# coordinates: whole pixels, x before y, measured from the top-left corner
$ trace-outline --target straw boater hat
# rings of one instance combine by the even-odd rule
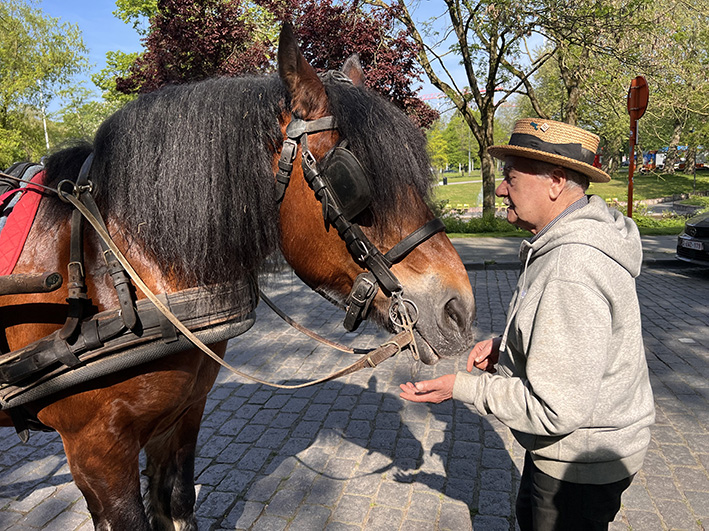
[[[503,159],[508,156],[517,156],[546,162],[574,170],[588,177],[591,182],[610,182],[610,176],[592,165],[597,151],[600,140],[598,136],[575,126],[550,120],[528,118],[517,121],[508,144],[489,147],[488,151],[494,158]]]

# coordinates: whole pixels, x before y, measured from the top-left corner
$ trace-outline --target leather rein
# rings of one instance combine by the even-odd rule
[[[165,318],[200,350],[220,365],[234,374],[260,384],[285,389],[298,389],[338,378],[366,367],[373,368],[409,345],[415,360],[419,359],[414,332],[419,310],[412,301],[404,298],[402,285],[391,270],[392,265],[401,261],[416,247],[445,228],[439,219],[433,219],[403,239],[384,255],[366,236],[359,225],[346,219],[330,186],[318,169],[317,162],[307,146],[307,134],[336,129],[334,117],[329,116],[311,121],[293,119],[288,127],[276,174],[277,200],[282,201],[289,179],[300,143],[302,166],[306,180],[323,206],[323,216],[326,223],[335,227],[356,263],[369,270],[357,276],[346,302],[345,328],[353,331],[366,316],[371,304],[380,288],[390,300],[389,317],[398,334],[374,350],[350,349],[326,339],[294,322],[282,312],[260,291],[260,296],[278,315],[295,328],[321,343],[345,352],[362,354],[361,358],[344,368],[320,379],[296,385],[282,385],[263,380],[237,370],[215,353],[182,323],[142,280],[110,236],[92,196],[92,184],[87,177],[94,157],[92,153],[83,164],[76,183],[66,180],[59,183],[56,188],[41,186],[45,190],[56,193],[60,199],[74,206],[72,217],[72,239],[68,269],[69,309],[67,321],[57,335],[64,340],[72,336],[83,318],[87,298],[84,280],[80,219],[86,219],[98,235],[107,265],[119,298],[121,309],[120,314],[126,328],[132,331],[137,321],[130,285],[131,279]],[[70,367],[79,364],[79,359],[69,352],[62,352],[58,359]]]

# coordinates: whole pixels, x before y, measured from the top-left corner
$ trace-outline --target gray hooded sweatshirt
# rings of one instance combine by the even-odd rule
[[[640,469],[650,438],[650,426],[654,421],[654,407],[641,331],[641,319],[635,284],[642,262],[642,245],[636,225],[617,211],[609,209],[601,197],[591,196],[588,204],[559,218],[530,241],[522,242],[519,255],[524,267],[508,310],[506,329],[502,339],[497,374],[458,372],[452,397],[473,404],[481,413],[492,414],[509,427],[520,444],[529,451],[537,467],[550,476],[575,483],[605,484],[628,477]]]

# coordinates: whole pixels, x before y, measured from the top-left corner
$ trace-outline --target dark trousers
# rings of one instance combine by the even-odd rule
[[[622,494],[631,484],[633,476],[613,483],[600,485],[573,483],[556,479],[544,473],[535,466],[527,451],[516,504],[517,521],[521,531],[594,531],[607,530],[620,508]]]

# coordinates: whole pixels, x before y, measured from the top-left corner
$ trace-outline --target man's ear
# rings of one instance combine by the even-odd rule
[[[565,188],[566,186],[567,178],[566,171],[561,167],[556,167],[552,172],[549,178],[550,179],[549,188],[549,197],[553,200],[557,200]]]

